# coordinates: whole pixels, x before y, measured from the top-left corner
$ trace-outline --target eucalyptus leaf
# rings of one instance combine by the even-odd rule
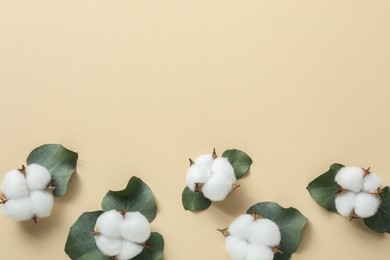
[[[36,163],[46,168],[50,173],[52,177],[52,184],[56,187],[53,192],[54,196],[61,197],[66,193],[68,184],[70,179],[72,175],[76,170],[76,166],[78,157],[78,154],[72,151],[67,149],[59,144],[47,144],[39,147],[33,150],[29,155],[27,159],[27,163],[28,165]]]
[[[201,192],[195,192],[191,191],[188,187],[185,187],[182,194],[182,201],[183,207],[187,210],[194,211],[198,211],[206,209],[211,205],[211,201],[209,199],[205,198]]]
[[[388,232],[386,233],[390,233],[390,187],[388,186],[384,188],[380,194],[381,199],[381,203],[379,208],[377,212],[374,216],[367,218],[364,219],[364,223],[370,228],[377,232],[383,233]]]
[[[147,247],[145,247],[141,253],[132,259],[133,260],[158,260],[162,258],[163,256],[164,244],[164,240],[160,233],[154,232],[152,232],[150,237],[149,238],[146,242]]]
[[[322,207],[330,211],[337,213],[335,205],[335,198],[339,189],[338,185],[335,181],[335,177],[339,170],[344,167],[344,165],[335,163],[331,165],[329,170],[315,179],[307,185],[307,190],[308,190],[312,198]]]
[[[272,202],[262,202],[252,206],[248,209],[247,214],[253,214],[254,211],[262,217],[266,218],[271,220],[277,224],[280,230],[281,234],[281,242],[279,246],[283,254],[278,253],[274,255],[274,260],[286,260],[290,258],[292,254],[296,251],[298,247],[301,242],[303,229],[307,223],[307,218],[303,215],[295,208],[284,208],[276,203]]]
[[[118,211],[123,210],[127,212],[133,212],[138,211],[142,214],[151,222],[155,219],[157,212],[157,208],[152,191],[142,180],[137,177],[132,177],[129,181],[126,188],[122,190],[118,191],[109,191],[105,196],[102,201],[101,206],[104,211],[108,211],[114,209]]]
[[[245,153],[242,151],[235,149],[229,149],[231,150],[226,150],[222,155],[222,157],[224,157],[228,159],[228,160],[232,165],[233,166],[236,178],[238,179],[242,177],[248,172],[250,167],[253,162],[251,158]]]
[[[86,212],[81,215],[76,221],[70,229],[69,233],[65,247],[65,252],[71,259],[76,260],[91,260],[89,259],[98,260],[109,260],[112,258],[107,256],[103,255],[96,245],[95,239],[93,233],[97,218],[104,212],[102,211],[96,211],[94,212]]]

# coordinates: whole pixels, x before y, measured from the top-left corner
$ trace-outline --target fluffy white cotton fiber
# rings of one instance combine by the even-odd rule
[[[23,197],[25,198],[14,199],[8,200],[3,206],[3,212],[6,217],[19,221],[31,220],[33,217],[32,205],[30,197]]]
[[[364,192],[360,192],[362,193],[357,194],[356,199],[355,206],[354,210],[356,215],[362,218],[367,218],[373,216],[377,211],[380,205],[380,200],[376,195],[370,194]]]
[[[357,195],[353,192],[349,191],[346,191],[336,196],[335,203],[336,208],[339,214],[343,216],[348,217],[350,216],[355,206],[356,196]]]
[[[31,164],[26,167],[25,171],[28,188],[32,191],[37,190],[44,190],[47,186],[51,180],[51,176],[49,171],[47,169],[40,165],[36,164]]]
[[[35,190],[37,191],[32,191],[30,195],[32,206],[32,210],[34,214],[34,216],[38,218],[42,218],[50,216],[52,212],[52,209],[54,204],[54,200],[53,195],[51,191],[39,190]]]
[[[109,237],[118,237],[120,236],[123,217],[121,213],[115,210],[110,210],[101,215],[97,220],[96,225],[96,230],[102,234],[103,235]]]
[[[11,171],[6,173],[5,175],[1,186],[2,192],[8,199],[14,199],[21,198],[25,197],[29,195],[29,191],[26,180],[25,176],[18,170],[13,170]]]
[[[130,212],[126,213],[125,218],[121,227],[121,237],[129,241],[137,243],[142,243],[146,241],[149,237],[151,232],[150,227],[150,225],[148,221],[141,213],[137,212]]]
[[[337,173],[335,177],[335,181],[342,187],[345,189],[352,191],[356,193],[360,192],[363,187],[363,180],[365,173],[363,169],[359,167],[354,167],[348,166],[340,169],[338,173]]]

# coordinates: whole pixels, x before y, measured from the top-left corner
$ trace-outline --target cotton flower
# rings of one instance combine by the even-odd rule
[[[207,154],[197,157],[195,161],[189,160],[191,161],[191,165],[186,174],[186,184],[189,189],[196,192],[202,192],[205,197],[212,201],[222,201],[232,192],[236,179],[233,167],[226,157],[217,157],[215,153],[211,154]]]
[[[382,181],[380,177],[370,172],[359,167],[342,167],[336,175],[335,178],[336,183],[340,186],[340,192],[336,195],[335,202],[336,209],[340,215],[348,217],[352,219],[356,217],[367,218],[375,215],[379,208],[381,203],[381,200],[379,194],[381,185],[382,187]]]
[[[115,210],[110,210],[100,215],[97,219],[94,232],[96,244],[103,254],[111,257],[115,257],[119,260],[131,259],[141,253],[144,248],[144,244],[151,234],[150,225],[147,219],[139,212],[119,212]]]
[[[5,174],[4,178],[1,185],[2,193],[3,212],[5,216],[18,221],[23,221],[33,219],[42,218],[50,216],[52,212],[54,201],[52,190],[48,188],[51,180],[50,172],[43,166],[36,164],[31,164],[19,170],[13,170]]]
[[[235,219],[229,226],[228,228],[220,231],[226,236],[225,241],[225,247],[230,257],[234,260],[272,260],[274,257],[274,250],[279,246],[281,239],[281,233],[276,223],[269,219],[264,218],[256,219],[252,215],[244,214]]]

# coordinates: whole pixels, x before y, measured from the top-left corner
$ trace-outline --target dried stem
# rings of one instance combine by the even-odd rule
[[[95,227],[93,231],[92,232],[93,235],[95,236],[100,235],[100,231]]]
[[[217,229],[217,231],[221,232],[224,237],[226,237],[230,235],[229,230],[228,232],[228,228],[223,228],[225,229]]]
[[[4,194],[2,193],[0,193],[0,204],[3,204],[7,202],[8,200]]]
[[[151,246],[147,244],[146,243],[146,242],[143,243],[139,243],[137,244],[145,248],[151,248]]]
[[[336,194],[337,195],[345,191],[347,191],[347,189],[345,189],[339,185],[338,186],[338,190]]]
[[[349,221],[353,221],[355,219],[359,218],[356,214],[354,210],[353,210],[350,215],[349,217]]]
[[[278,247],[274,247],[273,246],[272,251],[274,254],[278,253],[283,254],[283,250],[282,252],[281,249]]]
[[[19,169],[18,169],[25,177],[26,173],[25,170],[26,168],[23,164],[22,167]]]
[[[216,150],[217,149],[213,148],[213,152],[212,155],[213,159],[219,158],[218,157],[217,153],[216,155]]]
[[[200,183],[195,183],[195,187],[194,191],[196,192],[200,192],[201,190],[202,184]]]
[[[232,192],[233,192],[238,188],[242,186],[239,184],[233,184],[232,187]]]
[[[38,223],[37,218],[35,215],[32,219],[36,225]]]
[[[190,166],[194,165],[196,163],[190,158],[189,157]]]
[[[45,190],[48,191],[53,191],[56,187],[50,182],[47,186]]]
[[[262,219],[262,216],[256,212],[256,208],[253,208],[252,216],[255,221],[259,219]]]
[[[371,167],[369,167],[366,169],[363,168],[364,172],[364,176],[365,176],[371,173],[370,169],[371,171]]]

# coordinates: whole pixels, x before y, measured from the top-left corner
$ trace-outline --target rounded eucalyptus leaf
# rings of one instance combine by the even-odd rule
[[[307,189],[314,200],[322,207],[328,210],[333,212],[338,213],[335,206],[335,200],[339,187],[335,181],[335,177],[339,170],[345,166],[341,164],[336,163],[331,165],[329,170],[323,174],[318,177],[308,184]]]
[[[150,237],[149,238],[146,242],[146,246],[140,254],[133,258],[131,259],[134,260],[158,260],[162,258],[163,256],[164,244],[164,240],[161,234],[160,234],[156,232],[152,232]]]
[[[102,211],[97,211],[93,212],[86,212],[81,215],[72,226],[70,229],[65,247],[65,252],[71,259],[76,260],[91,260],[89,259],[98,260],[111,260],[111,257],[104,255],[97,247],[93,233],[97,218],[104,212]]]
[[[380,194],[381,199],[381,203],[379,208],[377,212],[374,216],[367,218],[364,219],[364,223],[370,228],[375,231],[381,233],[386,233],[384,232],[390,233],[390,187],[388,186],[384,188]]]
[[[303,229],[308,221],[306,217],[300,213],[297,209],[293,208],[284,208],[276,203],[272,202],[262,202],[252,206],[248,209],[247,214],[253,214],[254,211],[262,217],[266,218],[271,220],[277,224],[280,230],[281,234],[281,241],[279,246],[283,254],[278,253],[274,255],[274,260],[286,260],[290,258],[292,254],[296,251],[298,247],[301,242]]]
[[[229,149],[231,150],[226,150],[221,156],[227,158],[230,163],[232,164],[236,178],[238,179],[242,177],[248,172],[250,167],[253,162],[251,158],[245,153],[242,151],[235,149]]]
[[[186,210],[193,211],[198,211],[206,209],[211,205],[211,201],[203,196],[202,192],[195,192],[191,191],[188,187],[185,187],[182,193],[182,202],[183,206]]]
[[[133,212],[138,211],[147,218],[150,223],[155,219],[157,212],[157,208],[152,191],[142,180],[137,177],[133,177],[129,181],[126,188],[122,190],[118,191],[109,191],[105,196],[102,201],[101,205],[103,210],[106,211],[112,210],[114,209],[118,211],[124,210],[126,212]]]
[[[28,165],[36,163],[46,168],[50,173],[52,177],[51,181],[55,188],[52,195],[59,197],[63,196],[66,192],[69,181],[72,175],[76,171],[76,167],[78,156],[78,154],[72,151],[67,149],[59,144],[47,144],[39,147],[33,150],[29,155],[27,159],[27,163]]]

